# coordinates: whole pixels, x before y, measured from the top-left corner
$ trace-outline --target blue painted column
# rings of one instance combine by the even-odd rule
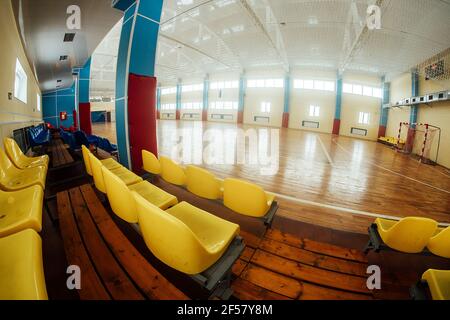
[[[338,72],[338,76],[336,86],[336,103],[335,114],[332,133],[336,135],[339,135],[340,131],[341,117],[342,99],[343,81],[342,76]]]
[[[176,89],[177,89],[176,94],[176,120],[180,120],[181,118],[181,109],[182,101],[181,103],[182,91],[182,87],[181,80],[178,81]]]
[[[78,97],[77,116],[79,120],[79,125],[81,130],[88,134],[92,134],[91,108],[90,101],[90,85],[91,63],[91,58],[89,58],[83,67],[84,68],[74,69],[75,73],[78,73],[77,78],[77,87],[78,91],[77,93]]]
[[[419,74],[417,69],[413,69],[411,72],[412,86],[412,96],[415,97],[419,96]],[[416,126],[411,124],[417,123],[418,111],[418,106],[416,105],[412,105],[414,106],[411,106],[410,120],[410,124],[414,127]]]
[[[383,137],[386,135],[386,131],[388,120],[388,116],[389,110],[388,108],[384,108],[384,104],[385,105],[390,103],[390,83],[385,81],[387,80],[386,79],[384,75],[382,78],[382,85],[383,95],[381,104],[380,119],[378,138]]]
[[[284,108],[282,120],[282,127],[287,128],[289,127],[290,104],[291,83],[290,74],[287,74],[284,81]]]
[[[116,118],[117,138],[120,160],[122,164],[139,173],[142,167],[142,161],[141,150],[145,149],[157,155],[156,110],[156,92],[157,82],[155,76],[155,61],[160,19],[162,10],[163,0],[117,0],[113,4],[115,8],[124,12],[123,23],[118,53],[116,81]]]
[[[246,95],[246,79],[245,74],[242,74],[239,81],[239,95],[238,114],[237,124],[241,124],[243,123],[244,115],[245,93]]]
[[[161,103],[161,89],[159,86],[157,89],[157,119],[160,119]]]
[[[207,121],[208,112],[209,102],[209,92],[210,84],[209,75],[204,79],[203,94],[203,100],[202,117],[202,121]]]

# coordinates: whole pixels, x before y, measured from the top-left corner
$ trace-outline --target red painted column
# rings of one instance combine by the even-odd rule
[[[340,119],[334,119],[333,128],[332,134],[337,135],[339,135],[340,131],[340,127],[341,121]]]
[[[386,126],[380,125],[379,127],[378,138],[383,137],[387,136],[386,135]]]
[[[289,126],[289,113],[284,112],[283,114],[282,123],[282,127],[284,128],[288,128]]]
[[[79,103],[79,110],[80,126],[80,130],[84,131],[86,134],[91,135],[92,133],[91,112],[91,106],[89,102],[87,103]]]
[[[244,114],[243,116],[243,111],[238,111],[237,117],[238,115],[237,123],[239,124],[243,124]]]
[[[137,173],[142,173],[143,161],[141,151],[148,150],[154,154],[158,154],[157,146],[156,125],[156,86],[157,82],[155,77],[144,76],[140,76],[130,73],[128,84],[128,124],[130,147],[130,152],[133,171]]]

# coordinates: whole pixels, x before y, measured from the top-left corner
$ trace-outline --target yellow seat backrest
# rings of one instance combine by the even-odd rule
[[[195,166],[190,165],[186,167],[187,188],[189,191],[197,196],[213,200],[220,199],[222,196],[221,188],[221,184],[217,178],[213,174],[206,170]]]
[[[203,256],[207,254],[194,233],[180,220],[168,213],[151,204],[141,196],[135,192],[132,193],[135,198],[138,214],[139,225],[145,242],[150,251],[161,261],[167,265],[181,272],[188,274],[194,274],[203,267]]]
[[[103,193],[106,194],[106,188],[103,176],[102,168],[103,166],[100,160],[91,153],[90,152],[89,157],[92,171],[94,183],[96,188]]]
[[[14,166],[5,153],[1,147],[0,150],[0,181],[9,178],[10,170],[14,170],[15,168]]]
[[[408,217],[402,219],[387,230],[379,229],[380,235],[385,243],[390,247],[397,250],[408,253],[421,253],[437,229],[437,222],[431,219],[418,217]]]
[[[263,217],[267,212],[269,208],[267,201],[267,195],[263,189],[257,185],[244,181],[232,178],[224,180],[224,205],[237,213],[254,217]]]
[[[423,274],[422,279],[426,281],[429,287],[433,300],[450,300],[450,271],[446,270],[441,270],[429,269]]]
[[[144,150],[142,150],[143,165],[143,169],[147,172],[157,175],[161,174],[161,165],[157,157],[152,153],[148,151]]]
[[[175,185],[182,186],[186,185],[186,176],[183,168],[172,160],[166,157],[162,156],[160,157],[161,169],[161,177],[166,181],[170,183]]]
[[[137,212],[136,207],[135,200],[126,184],[109,170],[103,166],[102,170],[104,182],[106,187],[107,195],[110,205],[114,213],[122,219],[130,223],[137,223],[138,221]]]
[[[86,146],[82,145],[82,153],[85,166],[86,172],[91,176],[93,175],[90,160],[90,156],[91,152],[90,151]]]
[[[450,259],[450,227],[448,227],[442,230],[441,230],[431,238],[427,246],[428,248],[432,253],[441,257],[448,258]]]
[[[4,140],[4,144],[5,150],[10,159],[15,163],[18,164],[21,162],[21,158],[25,157],[25,156],[18,145],[17,145],[16,141],[10,138],[5,138]]]

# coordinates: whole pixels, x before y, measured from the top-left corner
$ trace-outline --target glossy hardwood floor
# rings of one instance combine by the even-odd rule
[[[174,121],[158,121],[158,138],[159,152],[164,155],[174,157],[174,146],[178,145],[189,152],[197,165],[203,166],[222,178],[235,177],[249,180],[259,184],[268,191],[279,194],[280,209],[277,214],[288,218],[338,230],[360,233],[366,233],[368,225],[379,215],[385,215],[391,217],[420,216],[433,218],[442,223],[450,223],[450,173],[446,168],[424,165],[409,157],[398,153],[384,145],[374,142],[351,138],[291,129],[279,129],[279,170],[273,175],[262,175],[260,164],[207,164],[202,161],[202,151],[206,147],[216,153],[232,154],[236,149],[236,134],[239,129],[255,129],[259,135],[258,144],[260,152],[271,152],[270,128],[210,122]],[[109,138],[115,143],[115,124],[93,124],[94,133]],[[204,142],[205,131],[216,139]],[[247,149],[245,153],[247,158],[255,152]]]

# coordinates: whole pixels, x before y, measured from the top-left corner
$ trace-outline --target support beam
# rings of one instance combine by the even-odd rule
[[[156,110],[156,94],[155,61],[160,19],[162,10],[163,0],[146,1],[142,0],[133,1],[129,0],[118,0],[113,2],[114,8],[124,11],[124,15],[118,53],[116,83],[116,117],[117,137],[120,161],[124,166],[128,167],[137,173],[141,173],[142,163],[141,151],[145,149],[157,155]]]
[[[386,78],[384,75],[382,79],[383,93],[383,98],[381,103],[380,120],[378,136],[378,138],[386,136],[386,131],[388,120],[388,116],[389,110],[388,108],[384,108],[385,105],[390,103],[390,83],[386,82]]]
[[[336,99],[335,114],[332,133],[338,136],[340,132],[341,116],[342,101],[342,97],[343,81],[342,76],[338,71],[338,76],[336,90]]]
[[[416,69],[411,70],[412,88],[411,93],[413,97],[415,97],[419,96],[419,71]],[[413,124],[417,123],[418,113],[418,106],[416,105],[412,105],[411,108],[410,119],[410,123],[414,128]]]
[[[282,122],[282,127],[284,128],[288,128],[289,126],[290,106],[290,101],[291,85],[291,81],[290,74],[288,73],[285,78],[284,89],[284,108]]]
[[[209,100],[209,90],[210,84],[209,75],[207,75],[204,80],[203,95],[203,100],[202,117],[202,121],[207,121],[208,112]]]
[[[237,122],[238,124],[242,124],[243,123],[244,115],[245,93],[246,95],[246,79],[245,74],[242,74],[239,81],[239,99],[238,112],[237,117],[238,115]]]
[[[181,118],[181,109],[182,101],[181,103],[182,95],[182,87],[181,80],[179,80],[177,84],[176,99],[176,120],[180,120]]]

